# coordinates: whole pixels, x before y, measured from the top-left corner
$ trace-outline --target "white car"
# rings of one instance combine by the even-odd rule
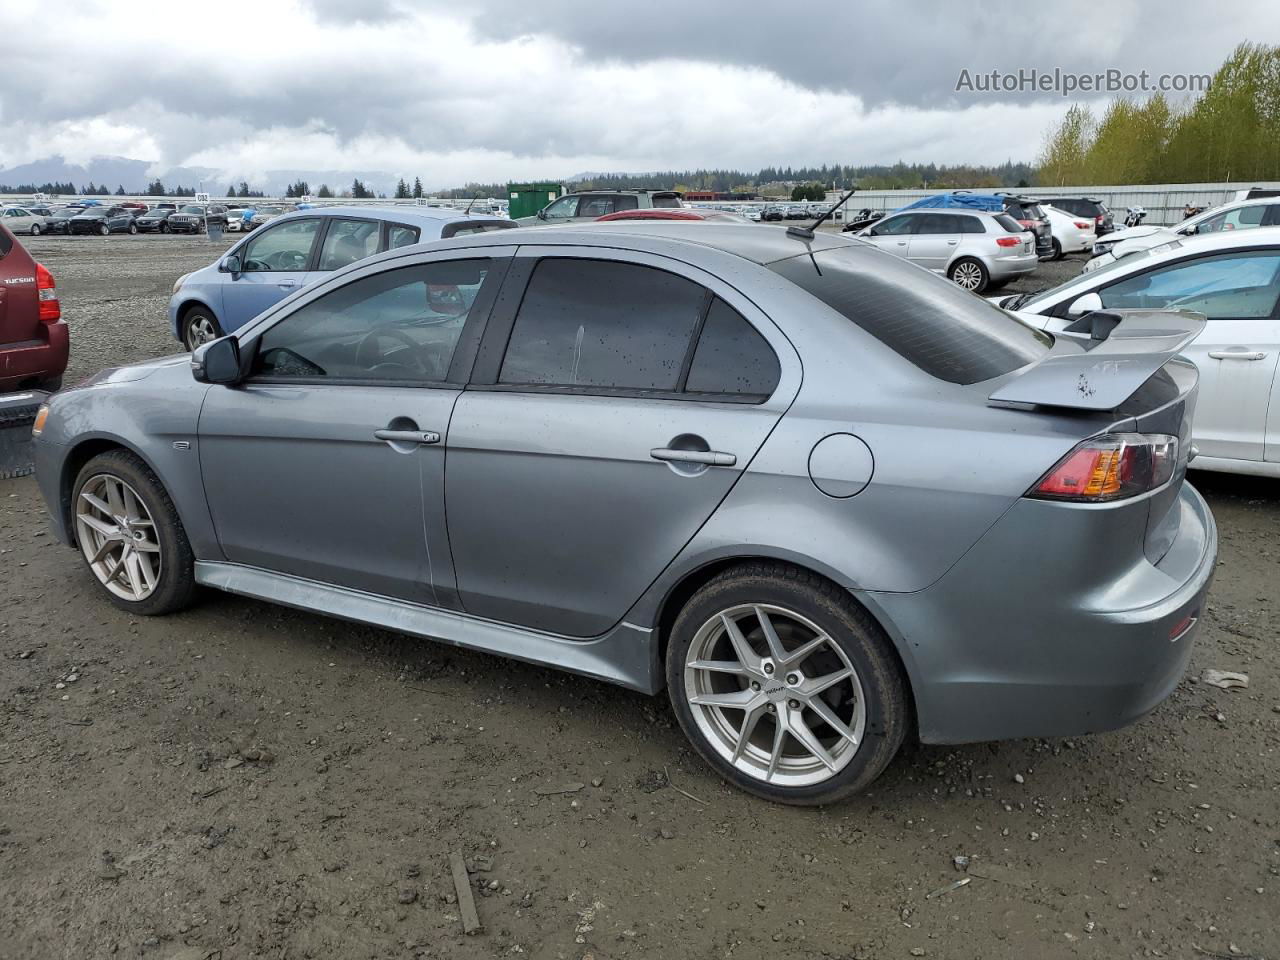
[[[1090,218],[1078,216],[1050,205],[1041,204],[1042,208],[1049,219],[1054,251],[1052,259],[1059,260],[1066,254],[1092,251],[1096,238],[1095,222]]]
[[[992,298],[994,302],[1034,326],[1055,334],[1091,313],[1113,309],[1181,308],[1205,315],[1206,327],[1184,352],[1199,368],[1200,384],[1193,429],[1197,468],[1280,478],[1280,383],[1276,382],[1280,352],[1280,227],[1174,239],[1115,261],[1042,293]]]
[[[0,222],[14,234],[23,234],[38,235],[43,231],[45,218],[21,207],[11,206],[0,209]]]
[[[1280,225],[1280,198],[1268,197],[1226,204],[1189,218],[1174,226],[1165,227],[1149,225],[1120,229],[1098,239],[1094,247],[1094,258],[1085,267],[1085,271],[1096,270],[1117,259],[1183,237]]]

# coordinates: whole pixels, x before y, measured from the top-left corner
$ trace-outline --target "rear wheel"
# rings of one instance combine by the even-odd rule
[[[39,236],[43,232],[42,228],[40,224],[33,224],[30,228],[30,235],[35,236]]]
[[[110,232],[109,226],[105,222],[99,226],[98,232],[102,236],[108,236]]]
[[[193,307],[184,315],[182,328],[184,344],[189,351],[193,351],[203,344],[219,338],[223,335],[217,320],[204,307]]]
[[[1053,251],[1051,259],[1055,261],[1059,261],[1063,258],[1064,254],[1061,244],[1055,237],[1052,241],[1052,247]]]
[[[989,281],[989,275],[985,266],[978,260],[970,258],[963,258],[954,262],[948,271],[948,278],[962,288],[975,293],[980,293],[985,290]]]
[[[762,563],[733,568],[712,580],[689,601],[673,625],[666,661],[669,694],[681,727],[704,759],[727,779],[748,792],[778,802],[807,806],[833,802],[866,787],[881,773],[899,749],[910,722],[906,687],[891,645],[878,626],[843,590],[811,574],[782,564]]]
[[[170,232],[167,223],[162,221],[159,226],[159,232],[164,233]]]
[[[88,567],[112,604],[138,615],[161,615],[187,607],[194,593],[193,554],[171,499],[153,472],[136,455],[119,449],[94,457],[81,470],[75,483],[72,504],[76,540]]]
[[[131,222],[129,226],[128,231],[131,235],[136,235],[138,232],[138,228],[136,224]]]

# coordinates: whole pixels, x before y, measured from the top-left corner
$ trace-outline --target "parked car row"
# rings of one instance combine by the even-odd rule
[[[35,204],[0,207],[0,220],[12,233],[36,236],[43,234],[65,235],[155,232],[162,233],[205,233],[210,225],[219,225],[229,232],[250,231],[295,208],[281,204],[266,204],[259,207],[248,207],[229,204],[159,202],[151,206],[140,202],[101,203],[95,201],[57,207]]]

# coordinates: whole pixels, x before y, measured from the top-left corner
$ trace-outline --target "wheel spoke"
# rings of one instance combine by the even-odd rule
[[[772,658],[779,663],[785,663],[787,656],[787,652],[780,639],[767,613],[757,605],[754,609],[755,615],[764,634]]]
[[[792,736],[807,750],[816,757],[829,769],[833,771],[837,768],[834,759],[805,722],[799,710],[791,711],[787,722]]]
[[[835,671],[818,677],[808,678],[799,686],[798,691],[804,696],[811,699],[816,699],[817,695],[844,680],[853,676],[853,670],[848,667],[843,667]]]
[[[823,633],[788,653],[782,665],[787,668],[799,666],[804,660],[827,643],[828,637]]]
[[[808,706],[835,732],[840,736],[856,746],[859,742],[858,738],[848,726],[841,720],[832,707],[819,697],[814,697],[808,702]]]
[[[121,571],[128,553],[127,545],[114,561],[103,576],[103,583],[110,583]]]
[[[107,502],[110,506],[110,511],[113,516],[125,516],[125,510],[123,501],[121,485],[117,481],[108,480],[105,484],[107,498]]]
[[[731,760],[735,763],[740,759],[748,744],[760,720],[766,712],[763,708],[757,707],[756,709],[750,710],[746,713],[738,737],[738,741],[734,748]]]
[[[141,570],[137,553],[128,549],[125,560],[125,571],[129,588],[137,599],[142,598],[146,585]]]
[[[786,728],[780,713],[775,718],[775,732],[765,780],[770,782],[775,774],[782,755],[782,749],[786,735]]]
[[[696,660],[689,663],[691,668],[705,671],[739,675],[746,675],[750,672],[738,661],[722,661]]]
[[[94,554],[89,560],[90,564],[98,563],[106,557],[110,551],[119,545],[119,541],[111,539],[104,539]]]
[[[722,613],[720,618],[725,629],[726,634],[736,654],[743,665],[751,672],[758,672],[762,658],[751,648],[735,620]]]
[[[761,695],[755,691],[748,689],[724,693],[697,693],[689,697],[689,702],[703,706],[736,709],[746,709]]]
[[[143,541],[134,540],[132,544],[133,549],[140,553],[159,554],[161,549],[158,543],[154,543],[150,541],[142,540]]]
[[[114,541],[120,540],[122,535],[118,526],[106,522],[96,517],[89,514],[80,514],[78,519],[104,537]]]
[[[83,490],[80,497],[101,513],[108,516],[112,515],[112,511],[107,503],[95,495]]]
[[[137,562],[137,567],[141,574],[144,587],[148,590],[154,590],[158,579],[156,573],[151,556],[136,552],[136,549],[133,555]]]

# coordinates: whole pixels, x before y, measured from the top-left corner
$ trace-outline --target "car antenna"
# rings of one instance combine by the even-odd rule
[[[854,186],[834,205],[814,222],[811,227],[789,226],[786,231],[787,235],[808,240],[814,239],[815,235],[814,231],[827,220],[856,193],[858,187]]]
[[[464,212],[464,216],[469,215],[471,208],[478,197],[478,193],[474,194],[472,198]]]

